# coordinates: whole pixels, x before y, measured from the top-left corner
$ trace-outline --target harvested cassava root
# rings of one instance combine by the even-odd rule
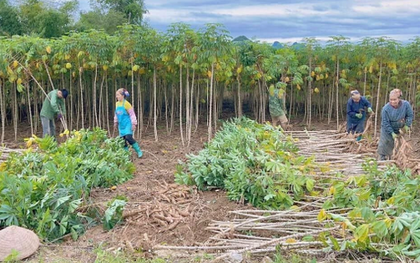
[[[193,210],[190,206],[192,199],[190,189],[186,186],[174,184],[168,184],[164,181],[153,180],[158,184],[160,189],[154,193],[152,201],[140,204],[136,206],[128,208],[123,212],[123,217],[126,221],[129,224],[138,226],[147,224],[157,228],[158,232],[163,232],[171,230],[178,226],[179,223],[183,222],[188,218],[194,216]]]

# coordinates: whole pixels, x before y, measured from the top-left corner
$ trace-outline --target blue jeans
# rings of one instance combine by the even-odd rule
[[[55,137],[55,125],[54,120],[51,120],[43,116],[41,116],[41,122],[43,130],[43,137],[47,136],[45,135],[50,135],[51,137]]]

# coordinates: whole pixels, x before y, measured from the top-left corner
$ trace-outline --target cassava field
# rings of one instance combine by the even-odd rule
[[[285,175],[282,167],[276,167],[275,159],[266,160],[264,169],[260,164],[247,167],[254,172],[263,169],[275,184],[266,183],[265,188],[290,195],[290,198],[270,201],[269,193],[262,191],[260,200],[250,200],[259,195],[243,188],[240,192],[230,186],[211,186],[208,174],[199,187],[180,184],[177,169],[179,161],[187,161],[189,154],[197,157],[207,141],[205,125],[200,125],[197,131],[193,133],[190,147],[183,147],[178,134],[167,135],[164,126],[159,126],[160,140],[156,142],[151,131],[146,129],[140,142],[145,156],[140,159],[129,157],[136,167],[132,178],[120,184],[116,183],[105,187],[92,187],[90,193],[76,211],[81,212],[91,211],[90,216],[98,222],[90,224],[75,241],[70,234],[66,234],[51,242],[45,240],[35,255],[24,261],[29,262],[226,262],[293,262],[373,262],[388,262],[399,261],[399,257],[411,260],[405,256],[381,253],[367,248],[385,245],[393,237],[387,237],[399,218],[392,211],[400,209],[389,202],[402,202],[406,205],[409,197],[404,194],[402,200],[395,200],[401,182],[411,187],[417,187],[409,176],[394,169],[381,173],[370,167],[359,177],[352,177],[352,171],[358,172],[356,166],[361,166],[364,161],[347,155],[342,163],[326,165],[321,156],[318,165],[311,159],[290,162],[298,171],[305,170],[295,177]],[[107,228],[101,221],[110,201],[120,197],[126,201],[124,209],[112,228]],[[216,135],[215,139],[223,151],[234,151],[234,147],[240,148],[234,137],[239,135],[241,145],[245,143],[244,134],[236,135],[233,126],[223,126],[231,135],[224,133],[223,137],[229,137],[228,141],[220,141],[220,136]],[[312,130],[303,133],[338,135],[334,141],[344,140],[343,145],[347,148],[355,146],[354,138],[350,141],[324,123],[317,122]],[[263,135],[269,143],[272,130],[248,120],[239,124],[246,129],[263,129]],[[20,137],[16,143],[11,136],[7,136],[5,145],[15,149],[27,149],[27,143]],[[295,133],[294,143],[305,140],[300,132],[304,130],[304,125],[297,120],[292,122]],[[219,153],[218,158],[229,166],[240,165]],[[288,158],[298,158],[293,147],[283,144],[283,148],[289,147]],[[417,146],[418,136],[406,136],[411,146]],[[342,176],[335,170],[350,158],[350,167],[342,167]],[[22,125],[20,129],[25,138],[30,138],[30,130]],[[269,153],[268,146],[260,136],[262,147]],[[368,138],[357,144],[369,145],[372,139]],[[362,226],[368,228],[364,234],[369,236],[359,236]],[[252,185],[259,183],[257,178],[243,178],[253,181]],[[210,155],[200,153],[211,164]],[[375,231],[383,231],[380,238],[375,236]],[[337,156],[336,149],[332,145],[331,152]],[[402,228],[412,226],[402,221]],[[311,156],[317,156],[317,150],[313,149]],[[385,243],[379,244],[373,240],[377,238]],[[275,130],[275,138],[283,138]],[[353,247],[342,248],[344,242]],[[389,209],[386,214],[378,212],[382,210]],[[243,153],[233,158],[244,158]],[[348,187],[352,188],[350,193],[344,190]],[[382,208],[380,202],[389,203]],[[275,178],[275,173],[285,178]],[[383,201],[378,196],[387,195]],[[321,153],[327,154],[324,146]],[[416,157],[416,152],[412,152],[412,158]],[[341,153],[345,155],[349,152],[345,150]],[[377,222],[384,222],[379,227]],[[230,144],[229,149],[223,147]]]
[[[0,168],[0,230],[14,224],[32,229],[42,241],[41,246],[28,262],[349,262],[384,262],[420,260],[420,196],[417,111],[418,100],[420,37],[404,44],[385,37],[364,39],[359,43],[352,43],[342,36],[332,37],[324,46],[313,38],[304,39],[303,43],[276,49],[265,43],[249,41],[233,41],[221,24],[209,24],[196,32],[183,23],[173,24],[165,35],[146,26],[124,25],[112,36],[101,31],[75,32],[55,39],[21,36],[0,39],[0,109],[2,154]],[[388,100],[389,90],[401,88],[405,100],[409,101],[416,115],[410,132],[397,138],[393,161],[377,162],[376,152],[380,130],[380,110]],[[112,131],[116,91],[119,87],[127,89],[139,123],[134,135],[144,151],[144,158],[138,159],[122,148],[121,141]],[[55,87],[69,90],[63,122],[57,122],[57,141],[41,137],[40,112],[45,95]],[[358,142],[343,130],[349,92],[357,88],[371,103],[375,114],[368,116],[362,141]],[[285,132],[274,129],[268,122],[268,97],[276,87],[286,94],[286,108],[291,124]],[[19,255],[11,255],[9,259],[14,261]]]

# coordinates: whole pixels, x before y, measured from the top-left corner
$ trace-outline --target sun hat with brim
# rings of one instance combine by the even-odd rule
[[[9,226],[4,229],[0,230],[0,261],[4,260],[15,251],[19,254],[15,257],[13,259],[21,260],[30,256],[36,252],[40,244],[38,236],[32,231],[21,227],[15,226]]]

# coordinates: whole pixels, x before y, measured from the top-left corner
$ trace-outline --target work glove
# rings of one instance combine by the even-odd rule
[[[406,133],[409,132],[410,128],[410,127],[406,125],[405,124],[404,129]]]
[[[373,111],[371,107],[369,107],[368,110],[369,113],[373,113]]]
[[[362,113],[359,113],[355,114],[356,117],[360,119],[363,117]]]
[[[62,113],[58,113],[57,116],[57,120],[61,120],[63,117]]]
[[[393,132],[392,134],[392,138],[395,140],[398,136],[397,134]]]

